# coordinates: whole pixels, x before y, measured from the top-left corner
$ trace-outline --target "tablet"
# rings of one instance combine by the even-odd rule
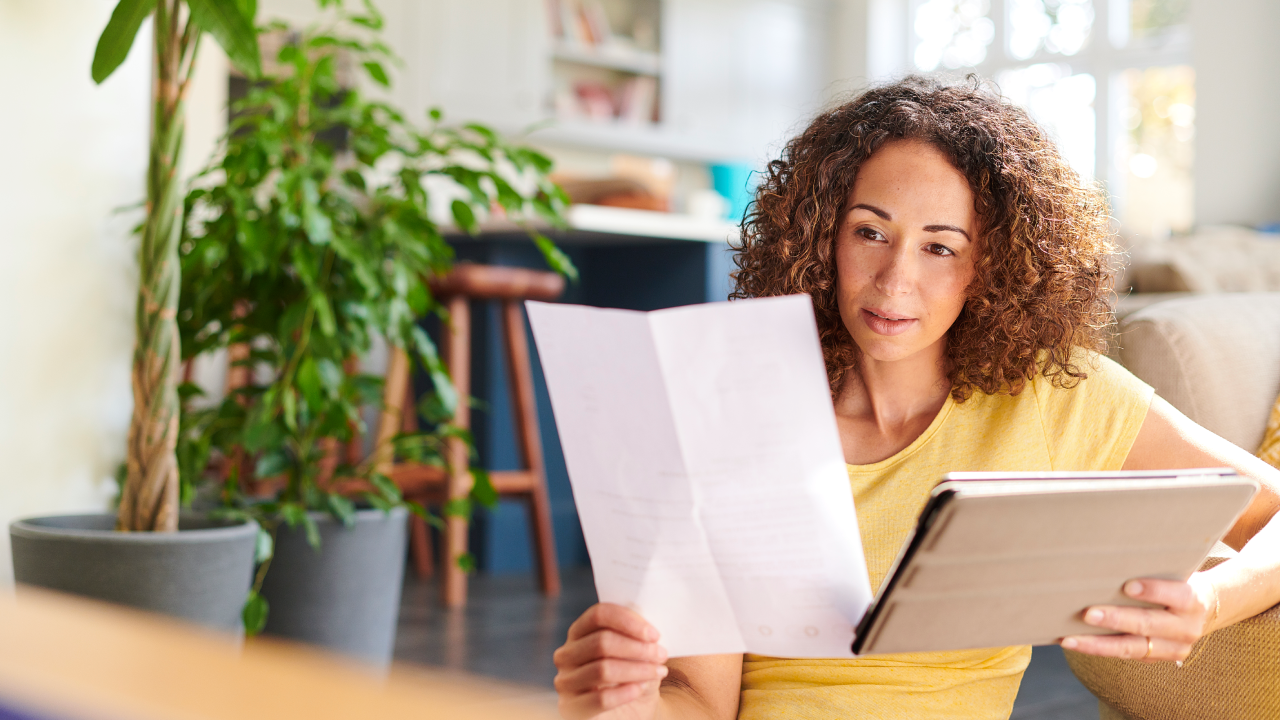
[[[1092,473],[950,473],[934,488],[913,532],[857,628],[852,650],[855,655],[1051,644],[1068,635],[1109,633],[1081,621],[1084,608],[1099,604],[1151,606],[1123,595],[1122,584],[1137,577],[1186,580],[1201,564],[1216,541],[1227,532],[1258,490],[1258,484],[1227,469]]]

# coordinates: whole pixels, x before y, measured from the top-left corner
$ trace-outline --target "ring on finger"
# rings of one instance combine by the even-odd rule
[[[1152,653],[1153,649],[1153,639],[1149,636],[1146,638],[1147,642],[1147,648],[1146,653],[1139,660],[1144,660],[1150,657]]]

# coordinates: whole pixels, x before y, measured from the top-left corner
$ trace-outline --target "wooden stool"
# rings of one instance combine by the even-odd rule
[[[502,305],[503,334],[517,441],[525,469],[490,472],[490,478],[499,496],[528,499],[540,588],[549,597],[559,596],[560,582],[554,544],[524,317],[520,303],[525,299],[551,300],[563,293],[564,279],[555,273],[518,268],[465,264],[456,265],[452,272],[431,282],[432,291],[448,308],[449,318],[441,345],[445,364],[452,378],[458,400],[454,425],[470,430],[470,300],[499,300]],[[399,486],[407,499],[435,504],[468,496],[472,486],[466,443],[453,437],[447,441],[447,469],[394,460],[390,441],[396,434],[417,430],[416,402],[409,379],[411,365],[404,351],[392,349],[385,382],[384,405],[375,447],[381,448],[375,467]],[[465,518],[446,516],[444,533],[443,599],[446,607],[464,606],[466,599],[466,574],[457,566],[457,558],[468,549],[468,522]],[[411,521],[411,546],[417,572],[424,577],[433,573],[430,537],[425,523],[415,516]]]

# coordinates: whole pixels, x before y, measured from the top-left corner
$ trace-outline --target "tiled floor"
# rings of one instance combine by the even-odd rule
[[[396,660],[450,668],[550,690],[555,671],[551,658],[552,651],[562,643],[571,622],[596,599],[589,570],[575,569],[564,572],[562,597],[550,601],[539,595],[532,575],[473,576],[467,608],[459,611],[445,611],[440,605],[437,584],[416,579],[411,573],[406,577],[396,649]],[[1059,648],[1036,648],[1015,705],[1011,720],[1097,720],[1097,700],[1072,677]]]

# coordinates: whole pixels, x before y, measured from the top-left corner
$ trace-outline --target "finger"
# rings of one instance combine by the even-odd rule
[[[1186,582],[1164,580],[1158,579],[1144,578],[1131,580],[1124,585],[1123,590],[1126,595],[1135,599],[1166,607],[1175,612],[1194,611],[1197,600],[1192,586]]]
[[[1060,643],[1063,648],[1087,654],[1143,661],[1183,661],[1190,654],[1191,644],[1158,637],[1150,638],[1150,651],[1148,655],[1148,637],[1132,635],[1082,635],[1064,637]]]
[[[657,643],[643,642],[611,630],[599,630],[589,635],[567,642],[553,654],[553,661],[557,668],[564,669],[574,668],[602,658],[612,658],[661,664],[668,659],[666,649]]]
[[[1087,609],[1083,615],[1083,620],[1086,624],[1135,636],[1160,637],[1180,642],[1193,642],[1199,636],[1195,618],[1175,614],[1163,609],[1141,608],[1121,606],[1096,606]]]
[[[568,632],[568,639],[573,640],[586,636],[600,629],[608,628],[642,641],[654,642],[659,639],[659,632],[640,615],[634,611],[619,605],[608,603],[598,603],[590,608],[571,625]]]
[[[651,681],[650,683],[631,683],[614,687],[572,695],[560,694],[559,699],[559,709],[561,716],[573,720],[591,718],[599,714],[637,700],[647,692],[656,690],[657,684]]]
[[[577,694],[630,683],[650,682],[664,678],[668,672],[667,666],[648,663],[614,659],[605,659],[595,661],[579,667],[560,671],[554,681],[555,689],[562,694]]]

